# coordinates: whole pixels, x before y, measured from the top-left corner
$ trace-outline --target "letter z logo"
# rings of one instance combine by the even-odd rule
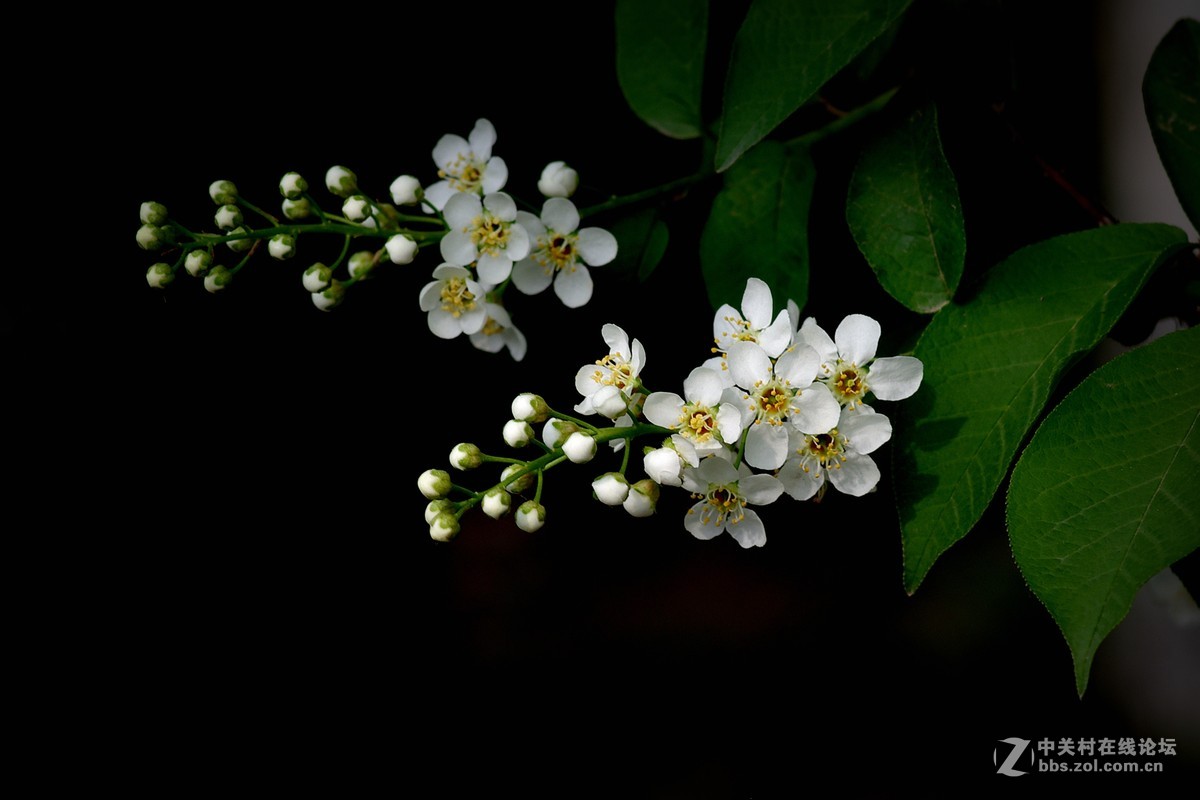
[[[1031,741],[1018,738],[1007,738],[999,741],[1012,746],[1008,756],[998,768],[996,773],[1008,776],[1019,776],[1027,773],[1013,768],[1030,743]],[[998,756],[998,747],[993,754],[993,763],[996,763]]]

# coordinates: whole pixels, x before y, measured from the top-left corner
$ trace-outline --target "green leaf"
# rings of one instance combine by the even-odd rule
[[[1156,48],[1146,71],[1142,88],[1147,117],[1158,153],[1183,209],[1192,223],[1200,229],[1200,21],[1184,19],[1176,23]]]
[[[1037,418],[1062,371],[1081,355],[1093,348],[1116,321],[1156,266],[1186,241],[1183,231],[1160,224],[1123,224],[1057,237],[1026,247],[993,268],[976,296],[967,305],[949,304],[934,316],[914,351],[925,367],[923,385],[914,397],[899,406],[894,453],[894,473],[903,540],[906,590],[914,592],[940,554],[968,533],[982,515],[1005,476],[1023,438]]]
[[[618,271],[642,281],[648,279],[665,254],[669,239],[669,231],[666,223],[660,219],[656,210],[646,209],[622,218],[611,225],[608,230],[618,239],[618,254],[608,269],[614,272]]]
[[[832,3],[827,0],[754,0],[735,38],[724,91],[724,103],[715,162],[718,171],[726,170],[742,155],[773,130],[821,88],[835,74],[900,17],[912,0],[841,0]]]
[[[674,138],[689,139],[702,135],[701,101],[707,30],[708,0],[618,0],[616,8],[616,64],[618,81],[626,100],[636,115],[661,133]]]
[[[700,262],[709,298],[714,308],[724,303],[739,305],[748,277],[759,277],[773,289],[777,310],[789,297],[803,307],[807,301],[808,267],[807,224],[816,171],[807,149],[767,140],[754,148],[724,176],[724,185],[715,198],[700,240]]]
[[[964,226],[955,178],[941,148],[935,106],[930,105],[918,110],[863,151],[849,184],[846,215],[851,232],[883,288],[906,307],[920,313],[933,313],[951,300],[962,274],[966,248]]]
[[[1200,546],[1200,362],[1200,329],[1173,333],[1101,366],[1065,399],[1041,424],[1013,471],[1008,497],[1007,516],[1013,555],[1031,590],[1041,599],[1062,630],[1074,659],[1077,690],[1082,697],[1097,646],[1127,613],[1138,589],[1150,578]]]

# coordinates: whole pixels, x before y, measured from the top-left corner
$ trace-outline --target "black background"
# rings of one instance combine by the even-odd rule
[[[729,537],[697,542],[681,526],[688,498],[666,492],[655,519],[640,521],[591,501],[586,484],[609,466],[559,467],[546,477],[547,527],[533,536],[474,513],[451,545],[430,542],[414,480],[464,439],[496,452],[512,396],[534,390],[562,408],[574,403],[574,370],[604,353],[599,326],[614,321],[646,345],[648,385],[673,392],[707,353],[712,311],[698,279],[697,239],[713,189],[703,186],[666,209],[672,237],[666,260],[646,284],[597,268],[592,303],[569,312],[552,296],[509,293],[514,320],[531,341],[523,363],[431,336],[416,299],[438,257],[426,251],[409,267],[385,266],[332,314],[315,311],[298,275],[326,244],[303,241],[296,262],[258,258],[218,297],[184,274],[164,292],[147,288],[143,271],[154,259],[134,245],[137,204],[154,198],[190,227],[210,228],[209,182],[230,178],[253,203],[276,209],[278,176],[294,168],[318,188],[329,165],[346,164],[379,199],[398,173],[433,181],[432,146],[443,133],[467,134],[479,116],[493,121],[511,177],[505,191],[534,201],[541,166],[562,158],[581,171],[580,205],[689,174],[701,160],[700,144],[660,137],[627,109],[615,78],[610,4],[568,17],[502,8],[421,11],[394,6],[222,14],[206,5],[179,9],[188,25],[133,17],[93,58],[78,98],[92,130],[108,130],[103,160],[117,217],[95,298],[68,320],[52,309],[13,331],[16,340],[86,319],[80,345],[105,422],[94,478],[112,485],[104,504],[118,531],[85,547],[100,586],[82,615],[97,638],[97,702],[124,723],[116,744],[131,757],[105,762],[107,777],[137,786],[380,788],[420,796],[550,789],[569,797],[612,785],[615,797],[742,797],[798,794],[819,776],[884,795],[946,781],[1012,786],[994,772],[1000,738],[1176,737],[1181,753],[1165,766],[1178,774],[1200,764],[1195,629],[1172,629],[1153,608],[1119,628],[1099,650],[1086,697],[1075,697],[1069,649],[1011,561],[999,506],[939,561],[913,598],[902,591],[900,538],[887,473],[876,494],[859,501],[834,495],[821,505],[780,502],[765,510],[769,544],[745,552]],[[913,67],[907,92],[938,98],[945,150],[960,182],[969,243],[966,287],[1016,247],[1095,223],[1037,164],[1036,154],[1095,196],[1097,150],[1090,4],[918,3],[903,55]],[[882,294],[844,227],[844,184],[869,124],[817,149],[818,177],[810,227],[813,274],[808,311],[830,330],[846,312],[872,313],[884,322],[884,354],[901,351],[922,322]],[[1117,331],[1135,342],[1159,309],[1175,309],[1156,286]],[[735,4],[717,4],[713,59],[718,59],[741,14]],[[866,99],[841,85],[845,106]]]

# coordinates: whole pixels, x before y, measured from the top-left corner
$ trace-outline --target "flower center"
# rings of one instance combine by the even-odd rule
[[[680,431],[684,436],[699,442],[707,441],[717,428],[717,421],[709,408],[696,404],[686,404],[683,409],[680,419]]]
[[[860,402],[868,390],[867,376],[869,370],[839,360],[831,377],[825,381],[840,403],[847,404],[853,409],[855,402]]]
[[[474,219],[471,226],[468,230],[473,241],[481,254],[495,255],[497,251],[505,249],[509,233],[509,224],[484,211],[482,215]]]
[[[756,386],[752,408],[757,414],[756,422],[765,421],[773,425],[780,425],[788,412],[795,392],[783,382],[773,379],[764,385]]]
[[[489,336],[499,334],[503,332],[504,326],[500,325],[495,319],[488,317],[482,329],[482,333]]]
[[[822,467],[838,469],[846,459],[844,453],[848,440],[834,428],[825,434],[813,435],[805,435],[806,444],[797,451],[800,455],[804,456],[803,471],[808,472],[807,462],[810,458],[815,459]]]
[[[738,494],[736,483],[726,485],[710,484],[705,495],[693,495],[698,499],[705,499],[705,504],[700,513],[702,522],[706,524],[712,524],[723,528],[726,524],[735,525],[745,517],[745,499]]]
[[[439,177],[446,178],[450,184],[456,191],[467,192],[475,191],[481,186],[484,170],[484,166],[481,162],[477,161],[473,152],[459,154],[453,163],[447,168],[438,170]]]
[[[545,236],[539,237],[539,248],[534,258],[550,273],[561,271],[574,271],[576,267],[576,234],[561,234],[550,230]]]
[[[465,278],[455,277],[446,281],[441,290],[440,295],[442,303],[441,308],[455,317],[459,317],[464,313],[471,311],[475,306],[475,296],[468,288]]]
[[[595,363],[604,369],[596,369],[592,375],[592,380],[601,385],[612,385],[623,391],[630,387],[635,381],[632,366],[618,353],[610,353]]]

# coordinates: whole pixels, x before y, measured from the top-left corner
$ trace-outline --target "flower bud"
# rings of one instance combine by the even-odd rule
[[[327,172],[325,178],[326,188],[333,194],[345,198],[353,194],[357,189],[357,179],[355,174],[347,168],[340,166],[333,166]]]
[[[308,188],[307,181],[298,173],[293,171],[285,174],[280,181],[279,188],[283,197],[290,200],[294,200],[299,199]]]
[[[329,311],[341,304],[344,298],[346,290],[344,285],[338,281],[332,281],[330,286],[322,291],[314,292],[311,296],[315,307],[323,311]]]
[[[217,227],[222,230],[232,230],[243,224],[243,215],[241,210],[237,205],[231,204],[227,204],[219,207],[214,216],[214,221]]]
[[[562,420],[554,419],[550,419],[543,428],[542,437],[543,442],[550,448],[555,448],[573,434],[579,431],[578,426],[573,423]]]
[[[499,519],[505,515],[510,510],[511,504],[511,497],[508,492],[503,489],[498,487],[494,487],[485,494],[482,503],[482,507],[485,514],[494,519]]]
[[[332,279],[332,270],[321,262],[316,262],[306,269],[303,274],[302,281],[304,288],[309,291],[314,293],[323,291],[329,287]]]
[[[212,256],[210,252],[206,250],[194,250],[189,252],[185,259],[184,266],[189,275],[193,277],[203,277],[210,269],[212,262]]]
[[[460,526],[457,517],[450,511],[443,511],[436,516],[430,524],[430,537],[436,541],[447,542],[453,539],[460,532]]]
[[[451,491],[451,480],[449,475],[445,470],[435,469],[428,469],[418,477],[418,486],[423,495],[429,499],[436,499],[445,497]]]
[[[483,463],[482,454],[479,448],[475,445],[471,443],[460,443],[452,449],[449,460],[452,466],[460,470],[475,469]]]
[[[532,500],[526,500],[518,509],[516,515],[516,524],[522,530],[532,533],[540,529],[544,524],[546,512],[544,506]]]
[[[511,447],[518,448],[526,446],[534,438],[534,433],[532,428],[526,421],[513,419],[507,422],[504,427],[503,432],[503,437],[506,443]]]
[[[610,419],[614,420],[628,412],[627,404],[620,389],[613,385],[606,385],[600,387],[591,397],[593,406],[598,413]]]
[[[427,504],[424,514],[425,520],[427,524],[432,524],[435,518],[443,512],[453,512],[455,504],[445,498],[432,500]]]
[[[209,185],[209,194],[212,201],[218,205],[232,204],[236,202],[238,198],[238,191],[235,185],[231,181],[225,180],[218,180]]]
[[[151,201],[142,203],[140,209],[140,220],[143,224],[154,225],[162,225],[168,218],[168,212],[166,207],[160,203]]]
[[[224,289],[233,278],[232,272],[223,266],[216,266],[210,270],[208,274],[204,277],[204,286],[207,291],[214,294]]]
[[[597,478],[592,482],[593,494],[600,502],[610,506],[622,505],[629,493],[630,488],[627,480],[624,475],[616,472],[609,472]]]
[[[343,204],[342,210],[345,217],[353,222],[362,222],[371,216],[372,212],[372,205],[370,199],[360,193],[347,198]]]
[[[555,161],[547,165],[543,170],[537,185],[540,192],[547,197],[571,197],[578,187],[579,179],[577,172],[562,161]]]
[[[398,234],[388,238],[385,247],[393,264],[401,265],[411,263],[414,259],[418,249],[416,242],[408,235]]]
[[[307,218],[312,212],[311,202],[305,197],[294,199],[285,199],[282,203],[282,212],[287,219],[291,220],[298,220]]]
[[[368,275],[375,265],[374,253],[368,251],[360,251],[351,255],[347,264],[349,273],[352,278],[361,279],[365,279]]]
[[[139,229],[136,235],[138,245],[144,250],[153,251],[161,249],[170,243],[170,237],[165,229],[153,224],[143,224]]]
[[[242,238],[228,241],[227,245],[232,252],[241,253],[249,251],[254,245],[254,240],[250,238]],[[240,226],[228,232],[231,234],[247,234],[251,232],[246,226]]]
[[[514,400],[511,408],[513,419],[534,423],[540,423],[549,418],[549,407],[540,396],[530,393],[521,393]]]
[[[563,452],[572,463],[586,463],[594,458],[597,448],[595,438],[587,433],[577,431],[570,434],[562,446]]]
[[[268,251],[271,256],[279,260],[286,260],[292,258],[295,254],[295,237],[289,234],[277,234],[271,238],[268,244]]]
[[[535,473],[529,472],[514,480],[510,481],[508,479],[517,473],[526,469],[526,464],[510,464],[502,470],[501,481],[508,491],[520,493],[526,491],[534,484]]]
[[[146,279],[149,285],[154,288],[164,288],[174,280],[174,272],[170,264],[164,262],[160,262],[152,265],[148,270],[146,275]]]
[[[649,479],[643,479],[632,485],[628,495],[622,505],[631,516],[638,517],[648,517],[654,513],[660,494],[660,489],[657,483]]]
[[[676,486],[682,486],[681,475],[682,461],[678,453],[670,447],[662,447],[649,452],[644,456],[643,463],[644,470],[650,479],[661,485]]]
[[[423,195],[423,190],[418,180],[410,175],[401,175],[394,180],[389,188],[393,201],[397,205],[411,205],[417,203]]]

